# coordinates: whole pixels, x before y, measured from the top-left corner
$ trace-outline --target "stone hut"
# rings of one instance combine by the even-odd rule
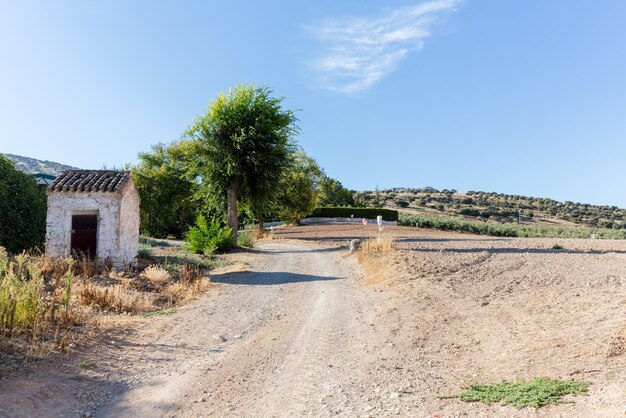
[[[139,227],[139,196],[131,176],[130,172],[105,170],[70,170],[62,173],[48,189],[48,200],[46,244],[46,255],[53,257],[66,257],[71,254],[82,253],[103,262],[108,259],[118,269],[135,264],[138,251]]]

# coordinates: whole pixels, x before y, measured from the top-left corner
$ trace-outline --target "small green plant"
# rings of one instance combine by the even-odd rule
[[[527,381],[521,380],[514,383],[505,381],[495,384],[476,384],[465,387],[463,392],[457,395],[445,396],[441,398],[456,398],[468,402],[482,402],[489,405],[498,402],[504,405],[511,405],[519,409],[526,407],[532,407],[537,408],[552,404],[565,403],[562,398],[567,395],[577,395],[587,393],[590,382],[583,381],[555,379],[547,377],[540,377]]]
[[[187,242],[188,249],[192,252],[198,254],[211,254],[217,252],[223,252],[229,250],[233,244],[232,229],[222,225],[214,218],[209,225],[204,215],[198,215],[195,225],[191,227],[185,235]]]
[[[95,367],[95,363],[89,360],[83,360],[78,363],[78,367],[84,369],[88,369],[86,370],[92,369]]]
[[[253,231],[249,230],[245,231],[240,231],[237,242],[238,246],[243,247],[251,248],[254,246]]]
[[[561,250],[565,248],[559,244],[554,244],[552,247],[553,250]]]

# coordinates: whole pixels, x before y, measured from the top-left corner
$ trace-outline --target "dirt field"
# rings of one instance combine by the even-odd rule
[[[540,376],[586,379],[592,382],[589,396],[577,399],[575,404],[547,408],[537,411],[536,415],[563,416],[623,416],[626,401],[626,241],[550,239],[513,239],[486,237],[401,227],[386,227],[384,234],[397,238],[398,251],[373,260],[364,260],[364,266],[376,288],[393,294],[392,308],[385,318],[391,333],[390,339],[398,348],[393,357],[420,370],[412,377],[424,380],[425,386],[415,401],[432,405],[430,410],[448,417],[465,411],[472,416],[510,416],[532,412],[432,400],[438,395],[455,392],[461,384]],[[278,231],[276,237],[305,240],[321,240],[334,245],[345,244],[347,239],[378,236],[376,226],[344,225],[289,228]],[[551,249],[556,244],[563,246],[561,250]]]
[[[130,331],[109,336],[90,347],[78,347],[70,356],[33,367],[0,383],[0,417],[134,416],[167,417],[236,416],[385,416],[452,417],[456,416],[503,417],[518,416],[623,417],[626,398],[626,242],[490,238],[388,226],[384,233],[398,238],[398,250],[378,257],[356,257],[343,248],[349,239],[376,236],[376,226],[338,225],[278,228],[273,241],[260,242],[254,251],[235,255],[247,262],[243,270],[217,270],[206,296],[170,315],[143,320]],[[592,382],[588,396],[574,398],[575,402],[535,410],[467,403],[438,397],[456,393],[463,384],[539,376],[586,379]],[[564,249],[550,249],[558,242]]]

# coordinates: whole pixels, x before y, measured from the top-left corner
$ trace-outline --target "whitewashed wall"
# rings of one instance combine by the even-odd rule
[[[135,263],[138,252],[139,240],[139,233],[140,215],[139,208],[140,200],[133,181],[132,177],[125,186],[122,193],[119,217],[119,226],[118,239],[119,257],[122,264],[126,265]]]
[[[48,193],[48,208],[46,224],[47,228],[46,237],[46,255],[53,257],[66,257],[70,255],[71,241],[71,225],[72,215],[79,214],[98,214],[96,257],[102,261],[109,258],[115,267],[119,269],[136,262],[138,250],[139,224],[139,197],[131,178],[121,193],[102,192],[98,193],[54,192]]]

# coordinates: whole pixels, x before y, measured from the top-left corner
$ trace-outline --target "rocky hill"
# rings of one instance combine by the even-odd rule
[[[538,198],[489,192],[471,191],[460,193],[453,189],[437,190],[429,187],[420,189],[410,188],[398,188],[383,190],[356,192],[354,196],[356,205],[391,207],[406,212],[421,213],[425,215],[442,215],[473,220],[491,220],[505,223],[522,222],[526,224],[546,224],[566,226],[581,225],[585,226],[615,229],[626,229],[626,210],[615,206],[601,206],[568,201],[562,202],[547,198]]]
[[[57,176],[63,171],[77,168],[71,166],[45,160],[40,160],[28,157],[10,154],[3,154],[14,162],[17,169],[30,174],[42,173]]]

